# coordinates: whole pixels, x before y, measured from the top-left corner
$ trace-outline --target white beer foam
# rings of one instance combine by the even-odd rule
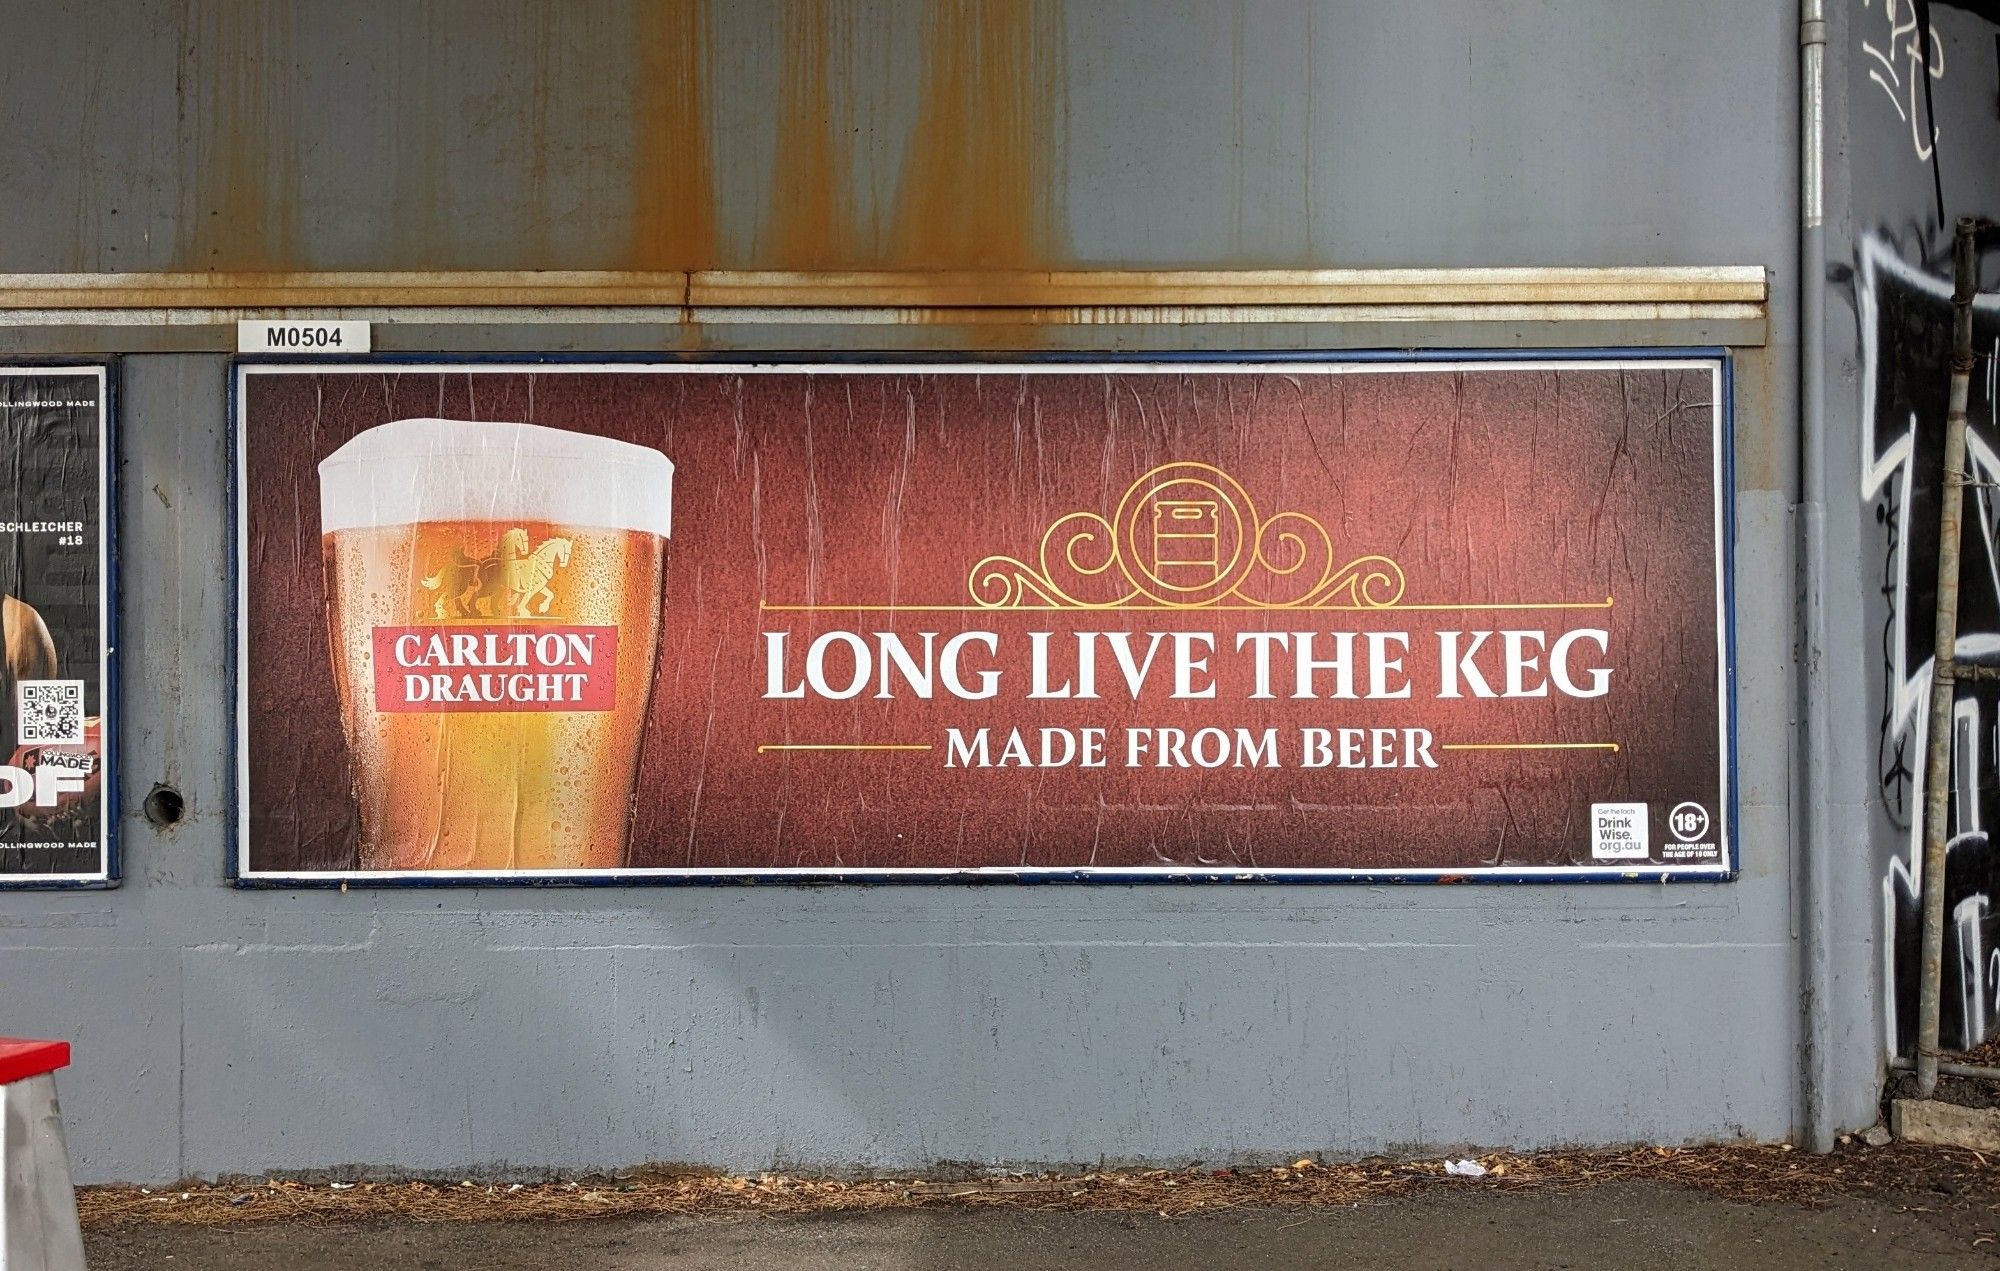
[[[590,527],[641,531],[669,537],[674,463],[655,449],[611,439],[530,424],[418,418],[389,422],[360,433],[320,463],[322,533],[444,520],[535,520]]]

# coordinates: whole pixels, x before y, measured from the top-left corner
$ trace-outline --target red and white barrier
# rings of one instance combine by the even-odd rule
[[[70,1047],[67,1042],[0,1039],[0,1271],[83,1271],[85,1262],[53,1073],[68,1064]]]

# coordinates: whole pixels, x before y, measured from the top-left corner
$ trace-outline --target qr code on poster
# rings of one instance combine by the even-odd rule
[[[20,680],[17,686],[17,745],[81,745],[85,740],[83,709],[83,680]]]

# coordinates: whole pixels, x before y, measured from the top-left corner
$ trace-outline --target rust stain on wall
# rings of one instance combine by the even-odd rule
[[[1046,269],[1064,261],[1062,154],[1066,125],[1062,16],[1058,0],[937,0],[895,11],[916,26],[917,63],[883,71],[916,79],[889,86],[915,95],[915,108],[892,196],[864,198],[855,129],[886,85],[864,81],[856,59],[868,10],[842,0],[796,0],[773,11],[782,20],[758,40],[779,63],[777,100],[769,106],[729,99],[775,130],[769,200],[748,266],[765,268]],[[287,6],[191,4],[182,9],[179,136],[187,185],[174,264],[190,270],[273,274],[316,267],[323,254],[307,233],[302,63],[313,58]],[[716,83],[714,12],[704,0],[633,0],[606,37],[630,32],[630,99],[605,104],[630,116],[629,222],[607,219],[611,264],[639,270],[694,270],[724,265],[713,123],[730,86]],[[377,268],[472,267],[448,176],[460,125],[436,65],[453,33],[420,19],[421,47],[393,60],[398,130],[386,148],[396,206],[367,262]],[[514,220],[500,231],[500,255],[540,269],[562,266],[552,255],[558,146],[579,144],[562,113],[566,39],[596,40],[578,10],[511,8],[512,51],[525,64],[516,99],[497,108],[523,115]]]
[[[918,117],[910,140],[884,263],[913,267],[1045,267],[1061,253],[1061,170],[1057,158],[1066,111],[1061,14],[1054,0],[937,0],[927,13]]]
[[[703,98],[708,67],[709,21],[703,0],[639,0],[635,10],[633,222],[629,264],[637,269],[689,269],[714,265],[717,237],[714,181]]]
[[[298,267],[298,179],[292,79],[292,14],[285,6],[193,5],[183,23],[177,94],[182,117],[182,144],[192,151],[192,196],[182,204],[178,264],[203,271],[240,270],[276,271]]]
[[[825,268],[855,263],[867,255],[858,239],[854,200],[852,45],[851,14],[822,0],[797,0],[786,7],[781,34],[780,83],[769,212],[758,253],[760,267],[791,269]]]
[[[452,242],[455,221],[449,197],[453,145],[463,136],[462,119],[450,83],[453,32],[447,15],[434,5],[405,7],[395,18],[391,81],[386,87],[397,121],[384,147],[392,206],[383,224],[395,246],[378,246],[372,259],[383,264],[417,262],[434,269],[462,261]]]
[[[529,100],[526,105],[526,174],[529,194],[525,235],[528,259],[544,268],[554,268],[555,254],[551,248],[556,210],[549,158],[558,139],[551,120],[559,101],[559,66],[564,34],[559,12],[549,5],[529,5],[525,14],[527,35],[532,42]],[[579,144],[587,144],[588,139],[579,139]]]

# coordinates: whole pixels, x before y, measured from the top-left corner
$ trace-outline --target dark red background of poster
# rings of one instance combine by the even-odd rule
[[[1354,369],[917,372],[378,368],[249,374],[243,398],[250,871],[352,869],[356,818],[328,656],[315,465],[361,429],[417,415],[534,422],[656,446],[676,463],[665,622],[635,805],[631,865],[638,868],[1099,867],[1470,869],[1590,865],[1588,815],[1592,802],[1648,802],[1656,862],[1669,808],[1691,799],[1725,821],[1717,657],[1713,365],[1497,365]],[[1294,510],[1325,525],[1342,560],[1377,553],[1402,566],[1407,606],[1616,601],[1610,609],[1340,611],[778,612],[759,604],[967,605],[973,565],[998,552],[1032,561],[1045,528],[1070,511],[1112,512],[1128,485],[1160,463],[1211,463],[1239,480],[1263,517]],[[765,701],[764,631],[791,632],[793,676],[803,643],[827,629],[998,633],[1003,691],[992,700]],[[1099,702],[1026,701],[1028,631],[1213,631],[1214,700],[1168,701],[1164,664],[1138,704],[1116,690]],[[1436,630],[1608,628],[1612,690],[1596,699],[1437,700]],[[1233,652],[1236,632],[1409,631],[1408,701],[1248,701],[1248,659]],[[1443,742],[1618,742],[1620,750],[1447,751],[1436,769],[1298,769],[1293,737],[1301,726],[1423,726]],[[1108,769],[945,770],[944,729],[1096,726],[1110,728]],[[1125,726],[1278,727],[1284,768],[1125,769],[1118,734]],[[761,743],[933,742],[931,752],[757,752]]]

